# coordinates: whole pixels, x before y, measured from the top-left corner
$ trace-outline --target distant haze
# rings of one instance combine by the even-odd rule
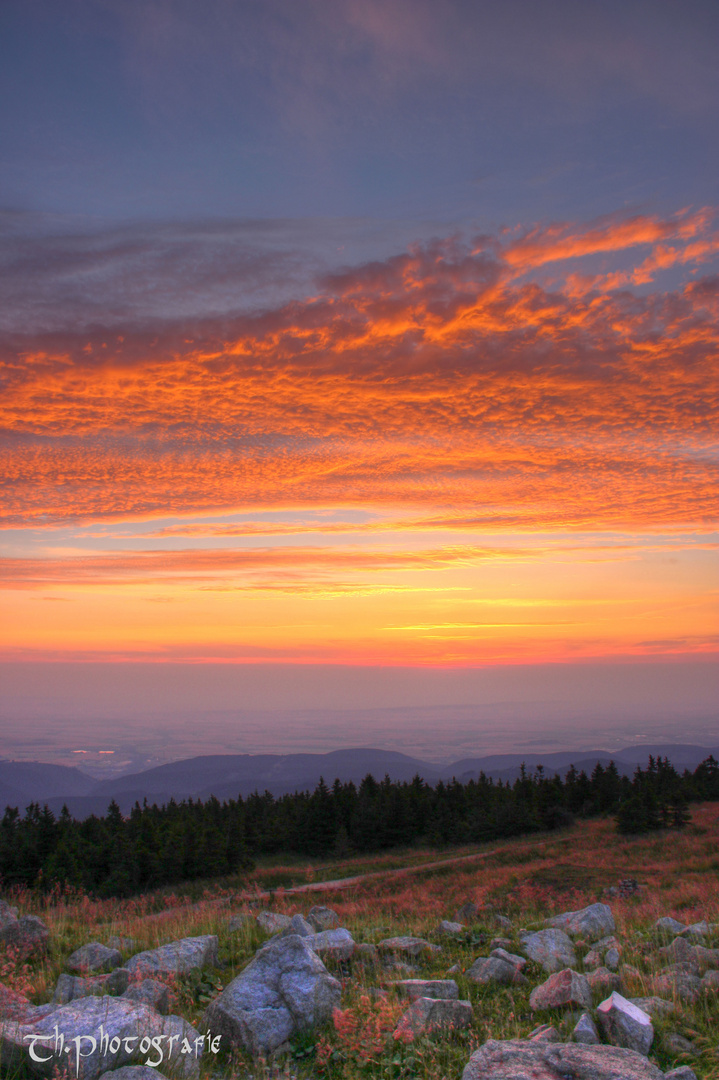
[[[203,754],[326,752],[347,747],[376,746],[443,764],[467,755],[622,747],[660,741],[715,745],[719,738],[717,665],[709,662],[522,665],[475,669],[377,668],[318,665],[144,664],[0,664],[0,758],[73,764],[96,775],[109,775]]]

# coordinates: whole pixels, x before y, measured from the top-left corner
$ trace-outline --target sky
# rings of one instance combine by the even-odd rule
[[[659,736],[714,744],[717,735],[717,356],[719,296],[719,9],[714,2],[653,0],[260,0],[4,0],[0,22],[0,755],[71,761],[78,742],[92,755],[123,742],[145,761],[184,756],[204,738],[215,752],[376,744],[450,754],[545,740],[546,746]]]

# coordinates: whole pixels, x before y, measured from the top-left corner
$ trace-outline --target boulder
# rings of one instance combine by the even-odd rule
[[[108,938],[106,944],[108,948],[120,950],[120,952],[131,953],[135,951],[137,946],[135,939],[125,936],[121,936],[113,935]]]
[[[664,1080],[699,1080],[694,1072],[689,1066],[681,1066],[664,1073]]]
[[[492,919],[492,920],[496,926],[505,931],[511,931],[512,924],[510,919],[500,914],[495,914]]]
[[[572,1036],[575,1042],[586,1045],[599,1045],[600,1041],[599,1035],[595,1024],[589,1012],[583,1012],[572,1031]]]
[[[719,991],[719,971],[714,970],[710,970],[705,972],[701,980],[701,990],[704,992]]]
[[[167,1078],[155,1068],[141,1066],[123,1066],[118,1069],[109,1071],[103,1073],[99,1080],[167,1080]]]
[[[308,937],[316,933],[313,925],[308,922],[301,914],[296,914],[290,918],[290,923],[280,932],[285,935],[294,934],[304,937]]]
[[[694,958],[700,971],[719,968],[719,949],[715,948],[707,948],[699,944],[694,947]]]
[[[311,924],[315,932],[321,932],[326,930],[337,929],[340,925],[340,919],[336,912],[332,909],[325,906],[317,905],[312,907],[307,917],[307,921]]]
[[[562,1041],[560,1034],[554,1025],[548,1024],[543,1024],[534,1029],[527,1038],[531,1041],[538,1041],[554,1043]]]
[[[240,931],[255,923],[255,918],[250,912],[243,912],[231,916],[227,923],[227,928],[228,932],[233,933]]]
[[[438,953],[442,951],[440,946],[434,945],[424,939],[411,936],[399,936],[380,941],[377,946],[378,950],[383,953],[397,954],[412,958],[416,958],[424,954]]]
[[[289,927],[291,922],[290,917],[284,914],[267,911],[262,911],[256,917],[256,921],[261,930],[268,934],[275,934]]]
[[[170,1012],[170,998],[168,985],[153,979],[146,979],[128,986],[122,995],[124,999],[144,1003],[155,1009],[164,1016]]]
[[[652,979],[652,987],[657,996],[676,997],[686,1002],[691,1002],[695,1001],[703,989],[701,980],[692,965],[681,963],[676,963],[661,969]]]
[[[457,910],[455,917],[455,921],[465,924],[469,924],[477,921],[479,914],[479,908],[474,902],[468,901]]]
[[[498,946],[491,951],[490,956],[500,959],[511,964],[521,971],[526,967],[527,960],[523,957],[509,952],[502,946]]]
[[[534,988],[530,995],[529,1002],[530,1008],[535,1011],[558,1008],[578,1007],[584,1009],[590,1009],[592,1005],[592,993],[587,978],[571,969],[564,969],[563,971],[552,974],[545,982]]]
[[[613,947],[608,949],[604,957],[604,964],[609,970],[615,972],[618,970],[620,961],[620,955],[618,949]]]
[[[446,920],[442,920],[438,926],[438,933],[442,935],[455,935],[463,932],[465,928],[464,924],[458,922],[454,922]]]
[[[467,1000],[453,1000],[418,997],[400,1019],[394,1033],[394,1040],[409,1042],[422,1035],[428,1035],[438,1031],[450,1029],[460,1030],[467,1028],[471,1025],[473,1015],[472,1004]]]
[[[569,936],[583,939],[588,942],[593,942],[615,931],[615,922],[611,909],[607,904],[596,903],[580,910],[565,912],[544,921],[546,926],[564,930]]]
[[[577,957],[570,939],[562,929],[552,928],[532,933],[523,934],[521,940],[521,946],[527,957],[536,962],[549,974],[567,967],[573,968],[577,967]]]
[[[588,971],[595,970],[601,966],[602,966],[602,956],[600,951],[596,949],[591,949],[584,957],[582,962],[585,970]]]
[[[422,997],[449,1000],[459,1000],[459,993],[457,983],[453,980],[432,980],[410,979],[390,982],[388,987],[397,991],[400,996],[407,997],[412,1001]]]
[[[163,1017],[146,1005],[111,997],[86,997],[55,1008],[41,1018],[33,1018],[28,1024],[4,1020],[0,1025],[0,1063],[10,1069],[25,1068],[36,1075],[49,1077],[68,1068],[82,1080],[94,1080],[109,1069],[113,1069],[139,1056],[148,1063],[173,1069],[179,1077],[195,1077],[199,1076],[199,1058],[203,1052],[202,1036],[179,1016]]]
[[[664,1035],[662,1042],[664,1049],[669,1053],[673,1055],[683,1055],[696,1056],[697,1050],[695,1044],[688,1039],[677,1032],[669,1032]]]
[[[672,917],[665,916],[657,920],[654,927],[659,933],[667,936],[672,935],[676,936],[686,929],[685,925]]]
[[[681,932],[686,936],[696,941],[702,941],[707,937],[719,932],[719,923],[709,923],[704,920],[685,927]]]
[[[213,1034],[223,1036],[232,1045],[244,1047],[256,1056],[269,1054],[295,1034],[329,1020],[340,1003],[341,985],[329,973],[318,956],[309,946],[306,938],[292,935],[273,939],[260,949],[248,965],[207,1008],[204,1021]]]
[[[126,990],[130,980],[130,973],[124,968],[117,968],[108,975],[93,976],[86,978],[63,973],[59,976],[52,1000],[53,1004],[65,1004],[83,997],[111,994],[121,994]]]
[[[668,945],[659,949],[658,954],[663,960],[673,963],[689,964],[693,969],[698,969],[695,946],[691,945],[687,939],[683,937],[677,937]]]
[[[139,973],[144,976],[182,974],[208,966],[218,965],[218,939],[214,934],[181,939],[152,950],[139,953],[130,958],[124,968],[133,974]]]
[[[650,1016],[617,992],[613,992],[610,997],[599,1005],[596,1012],[598,1022],[607,1039],[614,1045],[633,1050],[645,1055],[649,1053],[654,1037],[654,1030]]]
[[[659,1019],[671,1013],[676,1009],[673,1001],[670,1001],[654,996],[648,997],[633,997],[628,1000],[649,1015],[652,1020]]]
[[[46,949],[49,939],[49,930],[43,920],[36,916],[30,915],[25,915],[18,918],[12,913],[17,910],[6,905],[0,925],[0,943],[14,950],[23,958]]]
[[[355,950],[355,943],[349,931],[344,928],[337,928],[310,934],[305,939],[310,948],[321,957],[337,960],[345,960],[350,958]]]
[[[592,992],[596,991],[601,993],[614,991],[620,989],[622,981],[619,974],[611,971],[607,968],[603,966],[593,971],[589,972],[586,977]]]
[[[555,1080],[567,1077],[578,1080],[663,1080],[663,1073],[645,1057],[631,1050],[610,1046],[519,1040],[490,1040],[472,1054],[463,1072],[462,1080]]]
[[[119,950],[110,948],[98,942],[90,942],[75,950],[67,960],[66,965],[71,972],[83,974],[94,973],[119,967],[122,963],[122,957]]]
[[[496,956],[478,958],[466,972],[466,976],[469,980],[482,985],[494,983],[502,985],[528,985],[528,981],[516,965]]]

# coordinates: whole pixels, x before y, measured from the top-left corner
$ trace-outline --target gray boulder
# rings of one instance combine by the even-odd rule
[[[577,957],[572,942],[563,929],[552,928],[532,933],[523,934],[521,938],[521,946],[527,957],[539,964],[549,974],[567,968],[575,968],[577,964]]]
[[[330,1019],[333,1011],[340,1003],[341,985],[329,973],[315,952],[308,946],[307,939],[293,935],[273,939],[258,951],[250,963],[208,1007],[204,1020],[213,1034],[223,1036],[232,1045],[244,1047],[256,1056],[270,1054],[297,1032],[309,1029]]]
[[[10,1020],[24,1022],[30,1020],[34,1017],[43,1015],[53,1009],[54,1005],[35,1006],[23,995],[11,988],[0,983],[0,1020]]]
[[[596,1012],[598,1022],[606,1037],[614,1045],[633,1050],[645,1055],[649,1053],[654,1037],[654,1030],[650,1016],[617,992],[613,992],[610,997],[599,1005]]]
[[[163,1017],[146,1005],[110,997],[86,997],[55,1008],[41,1018],[33,1018],[28,1024],[4,1020],[0,1025],[0,1063],[10,1069],[25,1068],[36,1075],[50,1077],[55,1069],[63,1070],[68,1067],[82,1080],[93,1080],[108,1070],[122,1065],[139,1056],[148,1064],[170,1067],[181,1077],[198,1077],[202,1046],[198,1032],[178,1016]]]
[[[65,1004],[83,997],[111,994],[121,994],[126,990],[130,980],[130,973],[124,968],[117,968],[108,975],[93,976],[85,978],[64,973],[59,976],[52,1000],[53,1004]]]
[[[409,979],[390,982],[388,986],[396,991],[400,996],[407,997],[412,1001],[422,997],[449,1000],[459,1000],[459,993],[457,983],[453,980],[433,980]]]
[[[424,939],[411,936],[399,936],[380,941],[376,946],[381,953],[386,953],[416,958],[424,954],[438,953],[442,951],[440,946],[434,945]]]
[[[617,972],[612,972],[607,968],[603,966],[588,973],[586,977],[592,991],[602,993],[615,991],[620,989],[622,982],[621,976]]]
[[[378,963],[379,955],[376,946],[370,943],[355,943],[355,947],[353,955],[355,960],[359,960],[361,963],[373,965]]]
[[[289,916],[279,913],[267,911],[262,911],[256,917],[256,921],[261,930],[268,934],[275,934],[290,927],[291,920]]]
[[[255,924],[255,918],[250,912],[241,912],[230,917],[227,923],[227,928],[228,932],[233,933],[245,929],[249,926]]]
[[[696,1045],[691,1041],[677,1032],[669,1032],[664,1035],[662,1042],[664,1049],[669,1053],[673,1055],[683,1055],[696,1056],[697,1052]]]
[[[470,981],[483,985],[491,984],[508,985],[528,985],[528,981],[521,971],[519,967],[505,959],[495,956],[485,957],[479,957],[466,972],[466,976]]]
[[[319,956],[335,960],[345,960],[350,958],[355,950],[355,943],[349,931],[344,928],[337,928],[310,934],[305,939],[310,948]]]
[[[168,985],[153,979],[146,979],[128,986],[122,995],[123,999],[144,1003],[155,1009],[162,1015],[167,1015],[170,1010],[170,998]]]
[[[595,1024],[589,1012],[583,1012],[572,1031],[572,1036],[575,1042],[586,1045],[600,1045],[600,1040],[599,1035]]]
[[[490,1040],[472,1054],[463,1072],[463,1080],[554,1080],[571,1077],[571,1080],[663,1080],[663,1073],[645,1057],[633,1051],[613,1046],[600,1046],[525,1040]]]
[[[548,1024],[542,1024],[533,1030],[527,1038],[531,1041],[538,1041],[554,1043],[562,1041],[560,1034],[554,1025]]]
[[[144,976],[182,974],[208,966],[216,966],[218,962],[218,939],[214,934],[181,939],[152,950],[139,953],[129,959],[124,968],[133,974],[139,973]]]
[[[340,926],[340,919],[336,912],[332,909],[326,906],[316,905],[311,908],[306,919],[312,926],[315,932],[320,932],[337,928]]]
[[[675,936],[686,929],[685,925],[672,917],[665,916],[657,920],[654,928],[660,933],[667,936],[671,935]]]
[[[686,936],[696,941],[702,942],[707,937],[719,932],[719,923],[709,923],[704,920],[685,927],[681,932]]]
[[[98,942],[90,942],[75,950],[67,960],[66,965],[71,972],[80,973],[94,973],[119,967],[123,961],[120,951],[106,946]]]
[[[694,1071],[688,1066],[681,1066],[665,1073],[664,1076],[665,1080],[698,1080],[698,1079]]]
[[[314,926],[307,921],[300,913],[292,916],[288,925],[280,932],[286,936],[290,934],[296,934],[303,937],[309,937],[316,933]]]
[[[442,935],[455,935],[461,933],[465,928],[464,924],[458,922],[454,922],[446,920],[442,920],[438,926],[438,933]]]
[[[480,908],[472,901],[468,901],[458,909],[455,915],[455,921],[465,924],[469,924],[478,920]]]
[[[400,1019],[392,1037],[397,1041],[409,1042],[418,1037],[449,1029],[460,1030],[471,1026],[473,1012],[471,1003],[467,1000],[454,1000],[418,997]]]
[[[511,964],[521,971],[525,968],[527,962],[524,957],[508,952],[502,945],[492,949],[490,956],[503,960]]]
[[[702,981],[696,972],[696,968],[689,964],[683,963],[675,963],[664,968],[652,978],[652,986],[655,994],[661,997],[677,997],[686,1002],[694,1002],[703,990]]]
[[[532,1011],[537,1011],[556,1008],[562,1008],[579,1007],[588,1010],[592,1005],[592,993],[587,978],[571,969],[564,969],[563,971],[552,974],[544,983],[534,988],[530,995],[529,1004]]]
[[[22,958],[45,950],[49,940],[49,930],[46,924],[38,916],[26,915],[18,917],[12,913],[17,910],[5,904],[0,927],[0,943],[16,951]]]
[[[673,1001],[670,1001],[654,996],[648,997],[633,997],[628,1000],[649,1015],[652,1020],[659,1019],[671,1013],[676,1009]]]
[[[583,939],[589,942],[595,941],[609,934],[613,934],[616,928],[614,918],[611,909],[607,904],[596,903],[580,910],[565,912],[544,921],[546,926],[564,930],[569,936]]]
[[[160,1073],[157,1068],[152,1068],[148,1066],[123,1066],[118,1069],[109,1071],[103,1073],[99,1080],[167,1080],[164,1074]]]

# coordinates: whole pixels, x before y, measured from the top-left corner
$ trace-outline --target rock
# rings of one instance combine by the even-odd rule
[[[571,940],[562,929],[553,928],[523,935],[522,940],[522,948],[528,958],[538,963],[549,974],[567,967],[575,968],[577,964],[577,958]]]
[[[595,970],[601,966],[602,966],[602,957],[600,952],[596,949],[592,949],[583,957],[583,966],[586,971]]]
[[[654,1036],[654,1029],[649,1015],[616,992],[598,1006],[596,1013],[599,1025],[609,1041],[618,1046],[633,1050],[646,1055],[651,1047]]]
[[[657,997],[652,996],[650,997],[634,997],[627,1000],[648,1014],[653,1020],[661,1018],[673,1012],[675,1008],[674,1002]]]
[[[462,1080],[553,1080],[569,1077],[573,1080],[663,1080],[663,1073],[645,1057],[633,1051],[613,1046],[596,1046],[571,1043],[552,1043],[519,1039],[503,1041],[490,1040],[472,1054],[464,1070]]]
[[[479,957],[466,972],[466,977],[473,982],[483,985],[494,983],[502,985],[528,985],[528,981],[517,966],[505,960],[495,956],[485,958]]]
[[[30,915],[25,915],[18,918],[13,913],[15,909],[6,904],[0,926],[0,943],[16,951],[19,956],[23,958],[46,949],[49,939],[49,930],[43,920],[36,916]]]
[[[684,1054],[692,1056],[697,1054],[696,1046],[689,1040],[677,1032],[668,1032],[662,1040],[665,1051],[674,1055],[680,1055]]]
[[[719,968],[719,949],[711,948],[706,948],[700,944],[694,947],[694,957],[700,971],[704,971],[708,968]]]
[[[153,979],[145,979],[138,983],[134,983],[127,988],[121,996],[125,999],[145,1003],[164,1015],[168,1014],[170,1010],[170,1001],[169,988],[163,983]]]
[[[595,1024],[590,1014],[585,1011],[580,1017],[575,1026],[572,1032],[572,1036],[575,1042],[586,1045],[598,1045],[600,1041],[599,1035]]]
[[[108,975],[97,977],[103,983],[103,992],[109,994],[122,994],[128,987],[131,977],[131,972],[125,967],[117,968]]]
[[[457,1030],[468,1028],[471,1024],[473,1015],[471,1002],[465,1000],[453,1000],[418,997],[400,1019],[394,1034],[394,1040],[410,1042],[420,1035],[426,1035],[450,1028]]]
[[[444,920],[439,923],[438,929],[438,933],[444,935],[453,935],[461,933],[465,928],[463,923]]]
[[[691,945],[687,939],[683,937],[677,937],[667,946],[660,948],[658,951],[659,956],[671,963],[689,964],[693,969],[698,969],[695,947]]]
[[[30,1021],[34,1017],[45,1012],[52,1010],[52,1005],[36,1007],[24,995],[0,983],[0,1020],[12,1020],[22,1022]]]
[[[511,964],[521,971],[525,968],[527,962],[525,958],[509,952],[502,947],[497,947],[492,950],[490,956],[500,959]]]
[[[470,924],[478,921],[479,911],[479,907],[471,901],[468,901],[457,910],[455,917],[455,921],[465,924]]]
[[[440,946],[436,946],[421,938],[409,936],[402,936],[381,940],[376,947],[382,953],[388,953],[404,955],[412,958],[416,958],[423,954],[432,953],[438,953],[442,951]]]
[[[129,983],[130,973],[124,968],[118,968],[109,975],[102,975],[85,978],[64,973],[59,976],[52,1000],[53,1004],[65,1004],[83,997],[125,992]]]
[[[61,1072],[69,1066],[83,1080],[92,1080],[108,1070],[124,1064],[139,1054],[158,1066],[172,1067],[182,1077],[198,1077],[202,1046],[197,1031],[178,1016],[163,1017],[146,1005],[107,996],[87,997],[53,1009],[44,1016],[27,1023],[4,1021],[0,1025],[0,1062],[13,1070],[21,1066],[38,1075],[50,1077],[55,1069]]]
[[[71,972],[81,973],[93,973],[116,968],[122,964],[122,958],[119,950],[110,948],[98,942],[91,942],[77,949],[67,960],[66,965]]]
[[[688,1066],[681,1066],[664,1073],[664,1080],[697,1080],[697,1077],[694,1071]]]
[[[463,970],[459,964],[455,964],[448,968],[446,974],[449,975],[462,974]]]
[[[621,986],[621,978],[618,973],[610,972],[606,967],[602,966],[596,970],[588,973],[586,977],[592,991],[598,991],[602,993],[610,991],[617,991]]]
[[[708,970],[703,976],[701,980],[701,990],[705,992],[715,991],[719,991],[719,971],[713,970]]]
[[[495,925],[501,929],[507,931],[512,929],[512,924],[510,919],[500,914],[495,914],[492,919]]]
[[[231,933],[235,933],[246,928],[255,923],[255,918],[250,912],[243,912],[231,916],[227,923],[227,930]]]
[[[592,1005],[592,992],[587,978],[569,968],[551,975],[543,984],[534,988],[530,995],[529,1002],[530,1008],[534,1011],[556,1008],[564,1008],[577,1006],[584,1009],[590,1009]]]
[[[608,949],[604,957],[604,963],[609,970],[615,972],[618,970],[620,961],[620,955],[618,950],[615,947]]]
[[[657,920],[654,927],[660,934],[671,935],[675,935],[679,934],[686,929],[685,925],[674,918],[665,916]]]
[[[17,921],[18,915],[18,907],[10,906],[5,900],[0,900],[0,929],[7,925]]]
[[[355,947],[353,955],[355,959],[359,959],[362,963],[369,964],[374,964],[378,963],[379,957],[377,949],[375,945],[368,943],[355,943]]]
[[[697,941],[702,941],[707,937],[719,932],[719,923],[708,923],[704,920],[685,927],[681,933],[690,938]]]
[[[512,943],[511,939],[504,937],[496,937],[491,940],[489,948],[490,947],[491,952],[497,949],[503,949],[508,951],[512,947]]]
[[[652,980],[653,989],[658,996],[677,997],[686,1002],[694,1002],[702,991],[702,981],[690,964],[677,963],[663,968]]]
[[[133,974],[139,973],[144,976],[149,977],[156,975],[183,974],[207,966],[215,966],[218,962],[218,939],[214,934],[195,937],[185,938],[157,948],[136,954],[127,961],[125,968]]]
[[[554,1043],[562,1041],[560,1034],[554,1026],[550,1024],[543,1024],[533,1030],[527,1038],[531,1041],[540,1041]]]
[[[164,1074],[160,1073],[157,1068],[153,1068],[146,1066],[123,1066],[118,1069],[109,1071],[103,1073],[99,1080],[167,1080]]]
[[[256,917],[256,921],[261,930],[268,934],[275,934],[289,927],[291,920],[289,916],[279,913],[267,911],[262,911]]]
[[[459,1000],[459,993],[457,983],[453,980],[432,980],[410,979],[390,982],[389,987],[394,989],[402,996],[407,997],[412,1001],[422,997],[449,1000]]]
[[[317,933],[327,930],[335,929],[340,926],[340,920],[338,915],[333,909],[323,906],[317,905],[312,907],[308,915],[307,919]]]
[[[106,944],[108,948],[119,950],[120,952],[131,953],[135,951],[137,946],[135,939],[125,936],[117,936],[113,935],[107,939]]]
[[[310,937],[316,933],[314,926],[309,923],[301,914],[292,915],[289,924],[280,932],[285,935],[294,934],[304,937]]]
[[[223,1036],[232,1045],[244,1047],[256,1056],[270,1054],[296,1033],[328,1020],[340,1003],[341,985],[329,973],[318,956],[309,946],[306,938],[293,935],[273,939],[260,949],[249,964],[209,1006],[205,1014],[205,1022],[213,1034]]]
[[[320,956],[336,960],[345,960],[350,958],[355,950],[355,943],[349,931],[343,928],[338,928],[311,934],[305,938],[310,948]]]
[[[564,930],[570,937],[580,937],[589,942],[593,942],[602,937],[615,931],[615,921],[610,907],[606,904],[596,903],[585,908],[575,911],[569,911],[545,920],[546,926]]]

